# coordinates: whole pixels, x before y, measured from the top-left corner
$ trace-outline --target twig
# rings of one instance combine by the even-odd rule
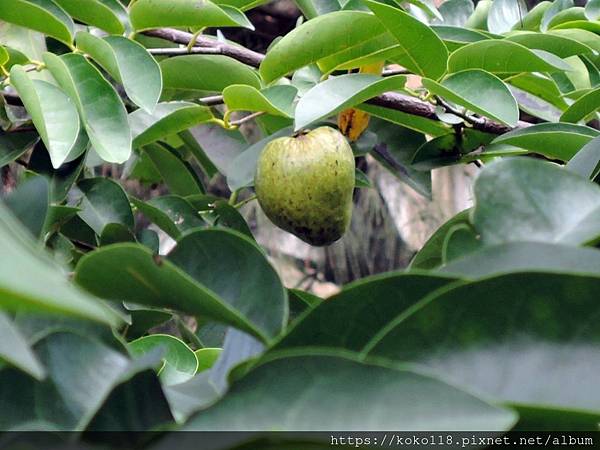
[[[408,70],[404,69],[384,69],[381,75],[384,77],[387,77],[397,75],[409,75],[413,73]]]
[[[173,56],[191,54],[222,54],[221,50],[217,48],[211,47],[193,47],[189,50],[186,48],[152,48],[148,49],[148,53],[155,55],[160,55]]]
[[[246,116],[243,117],[237,120],[231,121],[229,123],[230,126],[232,126],[236,127],[242,124],[262,115],[266,113],[263,111],[258,111],[260,112],[255,112]]]
[[[216,95],[214,96],[210,96],[204,97],[199,99],[199,102],[206,106],[210,106],[219,105],[224,103],[224,100],[223,95]]]

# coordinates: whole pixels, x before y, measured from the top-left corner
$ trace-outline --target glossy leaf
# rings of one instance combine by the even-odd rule
[[[101,158],[108,162],[122,163],[129,158],[131,151],[131,133],[127,120],[126,110],[118,95],[107,80],[103,78],[99,71],[81,55],[72,53],[59,57],[50,53],[45,53],[44,60],[53,76],[61,87],[73,101],[77,107],[87,134],[95,150]]]
[[[365,111],[372,115],[395,124],[401,125],[412,130],[433,136],[440,136],[451,132],[451,128],[439,121],[413,115],[393,109],[366,104],[361,104],[358,109]]]
[[[365,278],[350,284],[339,293],[320,303],[303,315],[287,333],[273,346],[273,350],[303,347],[322,347],[341,348],[354,351],[359,351],[382,328],[392,319],[418,302],[421,298],[453,281],[453,278],[420,274],[389,273]]]
[[[232,58],[221,55],[185,55],[164,59],[160,64],[165,89],[187,90],[194,91],[211,91],[220,92],[228,86],[236,84],[248,85],[257,89],[261,88],[260,80],[255,71],[248,66]]]
[[[77,266],[76,281],[87,289],[103,297],[119,301],[124,300],[149,306],[168,307],[236,326],[264,340],[277,333],[282,326],[285,313],[285,293],[275,273],[257,247],[241,235],[219,229],[196,231],[185,236],[168,259],[154,258],[151,252],[142,246],[131,244],[121,244],[103,248],[84,256]],[[257,291],[249,286],[261,286]],[[196,257],[200,254],[204,255],[201,260]],[[222,265],[226,265],[226,271],[221,270]],[[236,272],[231,267],[241,267]],[[236,261],[236,266],[231,265],[230,261]],[[200,263],[201,267],[193,267]]]
[[[226,87],[223,91],[223,97],[229,111],[248,111],[257,112],[259,111],[278,116],[289,117],[293,117],[294,113],[293,108],[293,102],[298,91],[295,87],[287,85],[278,85],[259,90],[251,86],[243,85],[233,85]]]
[[[0,261],[0,309],[9,310],[29,310],[53,313],[60,313],[110,324],[116,324],[120,322],[119,317],[98,300],[73,287],[61,270],[53,261],[40,251],[23,231],[21,227],[1,203],[0,205],[0,243],[3,250],[3,257]],[[29,277],[23,277],[22,267],[27,267]],[[36,283],[31,283],[30,279],[35,279]]]
[[[491,5],[487,19],[487,25],[490,32],[499,34],[510,31],[513,27],[521,22],[523,17],[527,11],[527,6],[523,0],[494,0]]]
[[[580,149],[569,161],[566,165],[566,169],[571,171],[591,180],[595,179],[599,172],[600,156],[600,138],[594,138]]]
[[[176,152],[158,144],[151,144],[144,147],[142,151],[147,154],[166,184],[172,194],[183,196],[189,195],[202,194],[204,190],[200,181],[190,166],[180,159]]]
[[[451,54],[448,63],[448,70],[453,73],[468,69],[481,69],[493,73],[545,72],[567,71],[573,68],[556,56],[542,50],[531,50],[519,44],[506,40],[494,40],[490,39],[465,45]]]
[[[5,361],[39,380],[45,378],[45,370],[30,347],[25,338],[14,323],[10,319],[7,315],[0,311],[0,329],[2,332],[2,338],[0,341],[0,361]]]
[[[590,0],[586,3],[585,8],[585,13],[586,17],[590,20],[597,20],[600,16],[600,2],[597,0]]]
[[[161,197],[156,197],[145,202],[132,198],[132,202],[136,207],[140,211],[151,221],[171,237],[176,240],[187,230],[194,228],[202,227],[206,225],[190,202],[185,199],[178,196],[163,196]]]
[[[162,364],[158,372],[161,380],[166,386],[182,383],[191,379],[196,373],[198,366],[198,361],[193,351],[181,340],[173,336],[165,334],[152,334],[152,335],[141,337],[129,343],[128,347],[132,354],[138,357],[158,349],[162,350]]]
[[[213,115],[208,107],[198,105],[193,103],[180,101],[159,103],[151,115],[140,108],[129,115],[129,123],[131,127],[133,139],[133,146],[136,148],[149,144],[165,137],[187,129],[197,124],[214,121]]]
[[[11,83],[15,88],[28,111],[40,136],[49,152],[53,167],[58,168],[66,160],[75,144],[80,131],[80,122],[77,110],[72,100],[57,87],[44,81],[30,79],[23,66],[12,66],[10,73]]]
[[[325,57],[363,45],[367,41],[376,38],[387,32],[378,19],[370,13],[359,11],[337,11],[317,17],[304,23],[289,33],[271,47],[268,52],[260,67],[260,73],[265,82],[269,83],[297,69],[316,62]],[[351,34],[347,31],[351,29]]]
[[[509,429],[515,421],[514,413],[490,405],[475,397],[428,376],[405,369],[396,369],[358,361],[348,356],[296,356],[265,361],[232,387],[227,396],[211,408],[191,418],[183,430],[228,430],[232,423],[239,429],[259,431],[273,430],[322,431],[334,429],[355,430],[386,430],[391,428],[408,430],[485,429]],[[273,395],[274,381],[276,379],[277,395]],[[411,400],[415,395],[421,400],[418,404]],[[288,413],[291,407],[295,411],[292,418]],[[364,384],[366,378],[374,383]]]
[[[103,229],[109,224],[121,224],[132,230],[134,225],[134,220],[127,196],[122,188],[113,180],[106,178],[87,178],[79,182],[77,186],[83,194],[79,207],[81,210],[78,214],[98,235],[102,234]]]
[[[474,11],[474,6],[472,0],[448,0],[439,5],[439,12],[443,18],[442,22],[446,25],[451,26],[463,27],[468,19]]]
[[[597,131],[588,127],[563,123],[543,123],[512,131],[504,134],[495,139],[492,143],[501,143],[515,146],[550,157],[567,161],[585,144],[598,135]]]
[[[534,405],[560,409],[567,415],[570,409],[597,413],[600,407],[600,397],[591,394],[595,383],[593,367],[600,362],[600,355],[593,344],[598,338],[596,328],[587,326],[589,318],[598,313],[598,305],[595,294],[600,284],[599,278],[551,273],[521,273],[490,278],[441,290],[424,300],[408,315],[397,317],[395,326],[390,326],[370,344],[365,353],[408,363],[416,363],[458,386],[468,386],[470,390],[504,402]],[[461,323],[460,327],[448,327],[457,321]],[[575,377],[579,383],[569,383]],[[577,292],[575,307],[573,293]]]
[[[203,348],[194,352],[198,361],[198,365],[197,374],[211,368],[222,352],[222,348]]]
[[[74,24],[72,20],[64,10],[51,0],[12,0],[9,2],[3,2],[0,6],[0,20],[1,20],[40,32],[52,37],[66,44],[70,44],[73,38]]]
[[[52,0],[73,17],[83,22],[101,29],[111,34],[119,35],[125,33],[125,27],[120,18],[127,15],[127,11],[118,0]]]
[[[560,117],[560,121],[575,123],[587,117],[598,109],[600,108],[600,89],[594,89],[580,97],[572,104],[568,108]]]
[[[475,182],[474,189],[476,204],[473,213],[472,222],[486,245],[508,242],[523,241],[552,242],[579,245],[596,240],[600,235],[600,227],[597,219],[600,215],[600,187],[580,177],[553,164],[537,160],[516,158],[503,160],[487,166]]]
[[[474,112],[514,127],[519,119],[518,105],[513,95],[504,83],[498,77],[481,70],[466,70],[449,76],[440,83],[429,79],[424,79],[423,84],[429,91],[441,96]]]
[[[383,78],[367,74],[349,74],[330,78],[318,84],[303,95],[296,106],[295,117],[295,129],[299,130],[319,120],[361,103],[384,92],[402,89],[407,79],[402,75]]]
[[[140,31],[148,29],[166,27],[192,27],[196,28],[213,27],[242,27],[254,29],[252,25],[242,12],[233,7],[225,5],[218,5],[209,1],[199,3],[194,0],[178,0],[174,3],[168,4],[160,0],[139,0],[134,3],[130,10],[131,23],[136,31]]]
[[[528,48],[543,50],[554,54],[562,58],[580,54],[591,53],[595,50],[586,44],[570,37],[566,34],[561,34],[557,32],[552,34],[527,32],[510,35],[506,39],[512,42],[516,42]]]
[[[78,48],[88,54],[99,64],[116,80],[122,84],[128,97],[136,104],[150,113],[154,110],[161,94],[162,88],[162,78],[159,65],[143,46],[133,40],[120,36],[110,36],[99,38],[85,32],[78,32],[76,38]]]
[[[540,27],[540,31],[545,31],[548,29],[548,25],[554,16],[558,14],[561,11],[569,8],[574,6],[573,0],[554,0],[549,7],[545,10],[541,20]]]
[[[403,65],[417,74],[434,79],[440,78],[446,71],[446,66],[448,58],[448,51],[444,44],[432,30],[415,18],[400,10],[384,4],[366,0],[367,5],[395,38],[406,55],[402,57]]]

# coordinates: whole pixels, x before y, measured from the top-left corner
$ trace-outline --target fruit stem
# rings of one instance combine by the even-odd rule
[[[257,199],[257,195],[253,195],[245,199],[234,205],[235,208],[238,209],[250,202]]]
[[[234,205],[236,204],[239,193],[241,189],[241,188],[233,191],[230,196],[228,203],[233,206]]]

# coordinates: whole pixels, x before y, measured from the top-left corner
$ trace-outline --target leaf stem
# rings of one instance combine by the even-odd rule
[[[242,188],[241,188],[233,191],[232,192],[229,199],[228,203],[233,206],[236,204],[239,193],[240,192]]]
[[[234,205],[235,208],[238,209],[248,203],[252,201],[257,199],[257,195],[254,194],[247,198]]]

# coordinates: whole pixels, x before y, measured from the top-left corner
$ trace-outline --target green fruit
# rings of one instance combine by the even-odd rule
[[[349,225],[352,211],[352,199],[355,180],[355,165],[353,153],[344,136],[338,131],[328,127],[321,127],[309,132],[293,137],[278,138],[266,145],[260,156],[255,177],[255,188],[258,200],[267,217],[277,226],[295,235],[311,245],[321,246],[330,244],[342,237]]]

